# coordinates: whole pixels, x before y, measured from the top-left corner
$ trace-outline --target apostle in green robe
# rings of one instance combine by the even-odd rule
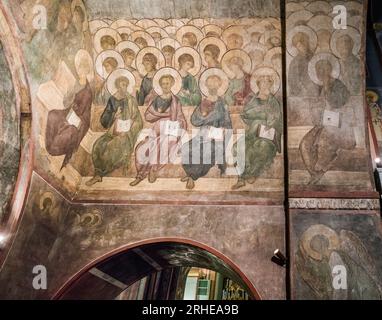
[[[85,184],[90,187],[97,182],[101,182],[103,177],[120,168],[123,168],[125,173],[127,172],[138,135],[143,126],[143,122],[138,108],[136,98],[130,95],[127,91],[129,84],[129,80],[122,76],[116,79],[115,84],[117,91],[114,95],[110,97],[105,110],[101,117],[101,123],[104,128],[109,130],[96,141],[93,147],[92,158],[95,170],[95,176]]]
[[[196,80],[194,76],[188,72],[194,67],[195,63],[193,56],[187,53],[181,55],[178,59],[179,65],[179,72],[182,77],[182,88],[180,92],[177,96],[182,106],[199,106],[201,102],[202,97]]]
[[[252,96],[246,104],[241,117],[246,125],[245,139],[245,152],[240,152],[237,147],[237,157],[243,156],[243,153],[245,153],[245,165],[242,169],[237,183],[231,188],[235,190],[245,186],[247,182],[252,184],[263,172],[271,166],[276,156],[277,152],[281,152],[281,141],[283,126],[282,112],[281,107],[277,99],[271,92],[274,82],[273,76],[268,75],[258,76],[256,83],[259,89],[258,93]],[[236,146],[244,145],[239,143]]]

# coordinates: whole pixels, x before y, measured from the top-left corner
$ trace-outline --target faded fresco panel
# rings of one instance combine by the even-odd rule
[[[360,1],[313,1],[299,2],[287,1],[287,19],[286,24],[288,103],[289,168],[291,187],[291,191],[361,191],[373,190],[370,174],[369,150],[365,124],[364,93],[364,28],[364,3]],[[334,28],[333,20],[335,16],[333,9],[335,5],[343,5],[347,10],[346,29]]]
[[[32,180],[31,191],[19,230],[11,251],[0,273],[0,297],[9,299],[13,298],[24,299],[45,299],[50,297],[72,276],[90,262],[119,247],[149,239],[172,237],[200,241],[224,254],[238,266],[259,291],[260,295],[266,299],[284,299],[285,274],[283,269],[271,262],[270,257],[275,248],[284,249],[284,209],[280,206],[244,206],[238,211],[236,206],[197,205],[193,206],[161,206],[159,211],[157,205],[71,205],[35,173]],[[31,284],[32,267],[43,264],[48,269],[48,290],[34,290]]]
[[[12,197],[17,176],[20,156],[20,121],[19,116],[17,113],[15,93],[13,86],[11,73],[6,59],[4,49],[2,43],[0,42],[0,119],[0,223],[5,213],[9,211],[9,203]]]
[[[39,123],[36,140],[37,171],[59,188],[70,195],[90,199],[96,197],[118,199],[140,200],[143,192],[151,202],[160,194],[162,200],[170,191],[173,199],[208,200],[209,194],[216,200],[253,201],[264,199],[283,200],[283,117],[281,75],[281,27],[278,1],[273,7],[269,1],[242,1],[234,8],[226,3],[193,1],[173,4],[174,13],[170,17],[161,11],[170,4],[164,1],[144,2],[125,1],[118,7],[118,1],[47,1],[48,29],[25,33],[23,45],[33,78],[32,93]],[[150,5],[147,16],[141,17],[141,9]]]
[[[379,215],[375,213],[337,212],[332,211],[322,212],[304,210],[292,210],[291,243],[292,264],[291,268],[292,284],[292,299],[355,300],[382,299],[382,260],[379,254],[382,248],[382,235]],[[341,280],[346,281],[347,288],[334,287],[332,283],[337,283],[335,278],[341,271],[343,276],[347,276]]]

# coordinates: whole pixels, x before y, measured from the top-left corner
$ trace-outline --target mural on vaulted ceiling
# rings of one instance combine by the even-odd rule
[[[25,27],[23,46],[33,80],[34,104],[39,123],[36,133],[36,170],[46,179],[73,196],[92,198],[106,190],[116,195],[149,192],[176,192],[230,195],[283,194],[283,171],[282,138],[283,128],[281,74],[281,27],[277,5],[272,8],[260,1],[243,1],[249,8],[242,19],[243,13],[234,11],[228,2],[205,6],[201,1],[191,1],[192,5],[177,3],[171,16],[157,9],[142,17],[139,8],[147,7],[143,1],[120,4],[126,14],[117,13],[100,2],[75,0],[71,1],[45,1],[40,2],[47,11],[47,28],[41,30]],[[33,2],[23,1],[21,5],[24,10],[31,10]],[[197,18],[182,18],[194,14]],[[204,9],[206,16],[200,17]]]

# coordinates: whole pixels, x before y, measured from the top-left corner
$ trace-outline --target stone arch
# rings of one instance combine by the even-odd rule
[[[253,284],[239,267],[228,257],[219,251],[205,244],[194,240],[183,238],[158,238],[148,239],[122,246],[114,250],[110,251],[94,260],[82,268],[76,273],[53,295],[52,299],[72,299],[73,297],[80,298],[77,294],[82,294],[86,300],[86,295],[92,291],[91,280],[89,283],[89,272],[100,266],[106,262],[112,262],[112,260],[117,258],[134,250],[155,246],[167,245],[169,244],[183,246],[199,250],[204,253],[209,257],[216,260],[217,263],[211,269],[215,271],[220,271],[223,269],[217,270],[214,268],[218,267],[225,268],[228,275],[232,276],[244,289],[246,289],[251,299],[260,300],[261,297],[258,291]],[[140,279],[132,277],[129,285]],[[207,265],[202,265],[202,267],[210,267]]]

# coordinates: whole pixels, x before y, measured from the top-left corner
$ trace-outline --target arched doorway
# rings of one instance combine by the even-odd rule
[[[250,281],[230,259],[212,248],[200,243],[185,239],[167,238],[149,240],[126,246],[113,251],[91,263],[76,274],[54,295],[53,299],[102,299],[111,300],[131,296],[131,291],[141,291],[135,298],[151,300],[164,300],[183,299],[187,277],[191,269],[196,270],[210,271],[219,277],[221,282],[233,284],[250,299],[260,299],[258,292]],[[212,290],[227,290],[218,284],[216,276],[212,282],[205,281],[209,286],[213,285]],[[210,300],[222,296],[217,292],[210,295]]]

